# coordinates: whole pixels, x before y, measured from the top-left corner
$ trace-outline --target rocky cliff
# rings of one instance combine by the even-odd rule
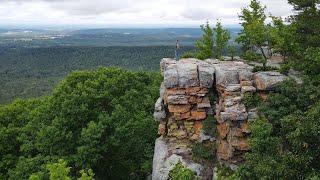
[[[251,149],[248,143],[248,138],[250,134],[249,123],[257,118],[257,109],[245,106],[243,99],[246,94],[252,94],[256,93],[263,98],[280,82],[287,78],[276,71],[252,73],[253,67],[242,62],[228,61],[222,61],[210,59],[203,61],[195,59],[184,59],[177,61],[170,59],[163,59],[160,64],[161,70],[164,80],[160,88],[160,96],[155,105],[154,117],[159,123],[158,134],[161,136],[156,140],[153,164],[153,170],[152,179],[157,180],[163,180],[168,178],[168,174],[175,164],[180,162],[195,172],[196,175],[206,179],[212,179],[212,164],[202,161],[195,162],[193,156],[192,147],[196,141],[202,143],[211,142],[216,144],[216,159],[221,163],[229,166],[233,168],[243,162],[244,153]],[[217,131],[217,137],[212,137],[206,135],[202,129],[204,120],[212,118],[216,120],[213,125]]]

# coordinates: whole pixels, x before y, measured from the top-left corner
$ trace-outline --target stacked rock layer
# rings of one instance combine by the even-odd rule
[[[220,162],[231,166],[236,165],[242,162],[244,153],[250,149],[248,142],[248,138],[250,133],[248,122],[253,121],[258,116],[255,108],[246,108],[243,102],[243,97],[248,93],[252,94],[257,93],[262,96],[273,90],[276,85],[286,77],[277,72],[266,72],[252,73],[252,67],[242,62],[228,62],[209,59],[204,61],[193,59],[184,59],[177,61],[170,59],[163,59],[160,64],[162,73],[164,80],[160,89],[160,96],[155,105],[154,117],[159,123],[158,133],[162,136],[156,140],[153,168],[153,179],[167,179],[169,171],[180,161],[194,171],[199,176],[205,177],[205,165],[197,164],[192,161],[192,154],[190,146],[194,141],[202,141],[204,136],[202,129],[203,121],[209,116],[215,116],[217,130],[218,134],[216,138],[217,150],[217,158]],[[215,100],[209,100],[213,96],[219,97]]]
[[[164,59],[162,62],[164,81],[161,87],[161,93],[160,97],[157,101],[155,108],[155,117],[160,123],[158,131],[160,135],[164,135],[168,137],[175,137],[179,139],[186,138],[195,140],[199,138],[203,120],[207,118],[207,113],[211,110],[211,106],[208,94],[213,84],[214,78],[214,69],[206,63],[201,61],[188,59],[176,62],[169,59]]]

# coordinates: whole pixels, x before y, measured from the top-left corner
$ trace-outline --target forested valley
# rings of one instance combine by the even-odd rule
[[[73,47],[60,46],[56,47],[28,48],[17,46],[14,47],[6,46],[1,48],[0,57],[0,82],[1,86],[0,91],[0,103],[7,103],[16,98],[23,98],[36,97],[50,94],[54,86],[69,73],[76,70],[89,70],[95,69],[100,66],[109,67],[111,66],[125,68],[123,69],[150,71],[158,71],[161,58],[174,56],[174,46],[142,46],[94,47],[81,47],[77,46]],[[182,46],[182,52],[192,50],[193,46]]]

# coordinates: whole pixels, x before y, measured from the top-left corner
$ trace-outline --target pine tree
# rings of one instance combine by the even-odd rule
[[[291,16],[291,21],[295,24],[297,28],[296,32],[297,40],[300,45],[302,49],[306,49],[310,47],[320,47],[320,10],[319,8],[320,4],[320,0],[288,0],[288,2],[294,6],[295,13],[296,15]]]
[[[230,32],[226,29],[223,28],[220,21],[218,21],[215,28],[213,29],[214,35],[215,48],[214,53],[214,58],[220,59],[222,57],[222,53],[224,49],[226,49],[228,42],[230,38]]]
[[[207,25],[202,25],[200,26],[203,32],[202,38],[200,40],[196,41],[196,47],[197,51],[196,58],[203,60],[204,59],[211,58],[213,55],[213,47],[214,43],[213,38],[213,31],[210,26],[208,21],[206,24]]]

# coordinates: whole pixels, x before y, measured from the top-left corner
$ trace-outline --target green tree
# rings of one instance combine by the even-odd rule
[[[265,9],[266,7],[261,5],[261,3],[257,0],[251,0],[249,7],[245,8],[243,8],[240,15],[239,14],[239,19],[242,21],[241,24],[243,28],[239,34],[238,38],[236,40],[237,42],[242,44],[244,52],[254,52],[254,53],[258,51],[262,54],[263,58],[263,62],[262,63],[265,68],[268,56],[264,49],[268,45],[269,37],[268,29],[265,24],[266,17],[265,13]]]
[[[214,41],[215,47],[214,52],[213,54],[214,58],[221,59],[223,50],[226,50],[227,45],[230,38],[230,32],[226,29],[223,28],[220,21],[218,21],[215,28],[213,30]]]
[[[202,37],[200,40],[196,41],[196,44],[195,44],[197,51],[196,57],[199,59],[205,59],[213,57],[213,48],[214,44],[213,35],[213,31],[210,26],[208,21],[206,24],[207,25],[201,25],[201,28],[203,32]]]
[[[236,56],[236,46],[234,45],[229,45],[227,49],[228,53],[228,54],[231,58],[232,62],[234,59],[235,54]]]
[[[275,52],[277,52],[281,54],[283,58],[283,60],[287,60],[286,59],[289,55],[288,53],[295,51],[297,49],[296,46],[297,46],[295,42],[295,26],[291,24],[288,25],[284,24],[283,20],[279,17],[271,16],[272,20],[272,24],[269,25],[270,31],[270,48]]]
[[[313,76],[314,78],[318,78],[320,81],[320,47],[316,48],[310,48],[306,49],[305,53],[304,54],[304,62],[299,64],[302,64],[302,71],[306,74]]]
[[[56,163],[49,164],[48,163],[47,168],[49,172],[50,176],[49,175],[50,180],[70,180],[71,178],[69,176],[70,171],[70,167],[67,167],[67,162],[62,159],[61,159]]]
[[[294,6],[295,14],[296,15],[291,16],[291,21],[295,24],[296,28],[296,35],[295,33],[298,42],[303,50],[308,48],[311,47],[320,47],[320,8],[319,10],[320,1],[318,0],[288,0],[288,2]]]
[[[319,72],[319,64],[318,62],[320,42],[320,10],[319,8],[320,4],[320,0],[288,0],[288,2],[294,6],[295,14],[290,17],[290,22],[295,28],[293,33],[296,44],[296,48],[291,51],[292,56],[289,65],[295,69],[299,70],[303,72],[308,75],[314,76],[318,76]]]

